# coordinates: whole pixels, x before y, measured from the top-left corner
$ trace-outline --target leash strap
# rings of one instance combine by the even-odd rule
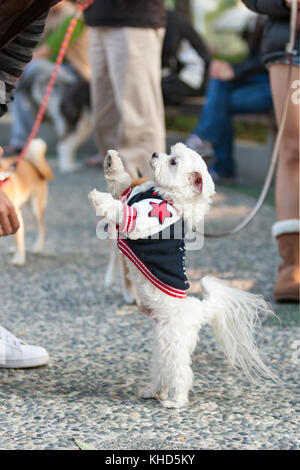
[[[275,171],[278,159],[281,141],[285,127],[290,97],[290,89],[292,73],[292,59],[293,57],[297,31],[297,23],[298,9],[297,0],[293,0],[291,8],[290,27],[290,39],[286,49],[286,53],[289,61],[287,83],[287,89],[288,91],[284,107],[280,124],[273,149],[266,177],[259,197],[255,205],[246,218],[231,230],[227,232],[218,234],[204,233],[205,238],[224,238],[238,233],[251,223],[251,222],[260,210],[264,202],[270,188]],[[195,232],[203,237],[203,233],[195,231]]]
[[[6,173],[7,177],[9,177],[9,174],[16,169],[18,165],[24,158],[32,141],[36,136],[46,111],[49,100],[55,85],[58,73],[62,63],[64,59],[71,39],[76,26],[81,15],[83,11],[89,7],[93,2],[89,1],[84,5],[76,4],[74,15],[70,21],[69,25],[59,51],[54,68],[49,81],[47,85],[44,97],[41,105],[38,112],[32,129],[23,149],[15,162],[14,162]]]

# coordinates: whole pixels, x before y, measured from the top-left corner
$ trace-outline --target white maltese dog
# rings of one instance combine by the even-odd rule
[[[144,312],[152,317],[154,329],[154,340],[152,362],[152,382],[150,388],[140,393],[142,397],[159,399],[164,407],[182,407],[188,403],[188,395],[193,383],[193,373],[191,367],[191,357],[197,342],[199,329],[206,323],[211,324],[220,345],[233,368],[241,368],[248,378],[254,382],[257,375],[269,378],[275,377],[260,359],[254,338],[254,330],[261,312],[270,312],[270,308],[263,298],[228,286],[216,278],[206,277],[201,280],[204,291],[204,300],[185,296],[189,286],[185,273],[184,225],[190,228],[198,225],[209,208],[211,198],[215,192],[213,181],[201,156],[181,143],[171,147],[171,155],[154,153],[150,163],[154,173],[154,179],[132,189],[130,176],[126,173],[116,150],[108,151],[105,161],[105,175],[109,193],[91,191],[89,197],[98,215],[104,216],[109,224],[118,229],[118,247],[125,256],[130,278],[134,284]]]

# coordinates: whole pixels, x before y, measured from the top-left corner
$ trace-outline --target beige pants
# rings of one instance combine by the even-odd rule
[[[90,33],[90,41],[92,73],[92,100],[95,135],[100,153],[104,156],[108,149],[118,149],[123,158],[127,169],[133,177],[138,176],[138,171],[144,176],[152,175],[149,165],[150,158],[153,152],[165,152],[165,131],[164,112],[161,88],[161,52],[164,33],[164,29],[126,28],[92,27]]]

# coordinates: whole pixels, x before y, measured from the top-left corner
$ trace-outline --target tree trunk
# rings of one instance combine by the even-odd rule
[[[188,18],[190,19],[191,17],[191,9],[190,0],[175,0],[175,8],[178,12],[183,14]]]

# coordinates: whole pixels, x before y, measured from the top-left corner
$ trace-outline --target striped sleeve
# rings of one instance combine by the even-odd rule
[[[135,229],[137,216],[137,210],[134,208],[125,204],[123,204],[123,221],[118,230],[123,233],[126,234],[130,234]]]

